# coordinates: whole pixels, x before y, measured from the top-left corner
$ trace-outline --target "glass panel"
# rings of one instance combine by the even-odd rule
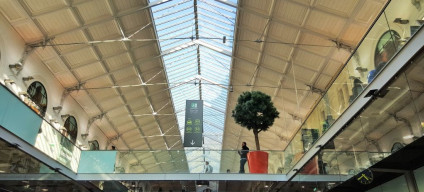
[[[337,160],[340,172],[340,174],[349,175],[353,175],[360,172],[363,168],[367,162],[361,159],[369,153],[364,152],[367,144],[365,137],[362,131],[360,119],[355,119],[351,124],[347,126],[343,132],[336,136],[334,140],[335,150],[341,153],[337,153]]]
[[[286,171],[288,171],[303,157],[304,153],[304,151],[302,139],[302,134],[299,130],[285,149],[284,158],[284,167]],[[287,172],[284,173],[287,174]]]
[[[60,133],[57,129],[50,124],[45,121],[43,121],[40,129],[41,131],[37,136],[35,144],[35,147],[47,155],[73,171],[77,172],[79,162],[81,153],[80,149],[74,145],[74,143],[65,136]]]
[[[107,166],[115,164],[114,173],[205,173],[205,162],[208,161],[213,170],[212,173],[238,173],[240,166],[239,162],[240,156],[237,150],[228,150],[224,151],[218,150],[169,150],[147,151],[117,151],[116,158],[116,162],[108,162]],[[264,151],[268,153],[268,174],[284,174],[287,170],[284,169],[284,155],[283,151]],[[94,151],[97,153],[85,153],[88,151],[84,151],[83,156],[91,155],[94,161],[105,164],[105,160],[102,160],[105,153],[111,153],[111,151]],[[235,159],[233,164],[220,167],[220,163],[214,163],[221,161],[221,157],[230,157]],[[101,168],[97,169],[92,168],[84,170],[84,173],[90,173],[86,171],[89,170],[93,173],[100,173],[106,167],[101,165]],[[248,163],[245,163],[245,173],[249,173]],[[188,167],[189,163],[191,167]]]
[[[417,113],[419,122],[411,124],[414,135],[415,136],[421,137],[423,135],[424,131],[424,112],[423,108],[424,104],[424,85],[423,87],[424,81],[424,76],[421,74],[424,74],[424,56],[423,54],[416,59],[415,59],[405,72],[410,93],[411,94],[415,109]]]
[[[397,143],[404,145],[409,144],[420,136],[420,123],[416,111],[415,105],[414,105],[404,73],[402,73],[399,77],[385,89],[381,90],[388,93],[374,101],[361,115],[361,120],[363,123],[364,132],[369,143],[366,151],[375,152],[391,152],[394,150],[393,146]]]
[[[33,145],[35,143],[36,137],[40,127],[42,120],[43,119],[39,116],[19,99],[8,90],[2,84],[0,87],[0,104],[1,108],[0,113],[0,125],[11,132],[27,142]],[[25,117],[25,121],[21,121],[22,117]],[[26,97],[21,96],[25,99]]]
[[[382,34],[390,30],[389,26],[387,26],[387,21],[383,13],[377,20],[374,25],[366,36],[349,62],[350,76],[351,79],[357,79],[362,82],[364,87],[368,84],[374,79],[378,72],[375,70],[378,63],[375,65],[375,53],[378,48],[378,41]]]
[[[409,191],[405,176],[401,175],[403,176],[397,177],[397,178],[383,184],[372,189],[367,191],[368,192],[398,192],[402,191],[403,192],[407,192]]]
[[[3,140],[0,140],[0,174],[24,174],[47,173],[54,173],[54,171],[49,168],[44,164],[22,151],[18,148],[11,145]]]
[[[410,40],[413,35],[418,31],[424,22],[423,21],[424,11],[422,2],[416,1],[411,2],[399,0],[392,0],[385,11],[388,23],[391,29],[397,33],[398,36],[392,35],[389,42],[393,44],[384,49],[388,56],[389,61],[392,56],[392,52],[391,48],[396,48],[398,51],[406,42]]]
[[[115,166],[117,151],[82,151],[81,155],[80,164],[78,168],[78,173],[114,173],[115,169]]]
[[[422,167],[417,169],[413,172],[415,177],[415,181],[416,181],[419,192],[424,192],[424,167]]]
[[[349,98],[348,87],[352,87],[352,83],[353,83],[351,79],[348,78],[352,75],[350,75],[349,67],[345,67],[341,72],[337,78],[329,89],[326,94],[328,98],[329,106],[327,106],[329,114],[331,114],[332,118],[337,119],[345,110],[349,105]]]
[[[302,138],[303,146],[305,152],[309,150],[318,139],[321,135],[322,127],[322,122],[324,122],[324,118],[322,116],[322,107],[321,105],[317,105],[314,110],[309,116],[306,121],[303,125],[301,130],[302,134]]]
[[[319,174],[329,174],[336,175],[340,174],[338,159],[337,157],[339,156],[341,152],[338,152],[330,150],[323,150],[317,155],[319,166]]]

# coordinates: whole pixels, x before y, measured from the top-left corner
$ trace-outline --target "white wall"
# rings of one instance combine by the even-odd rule
[[[86,133],[87,125],[89,118],[85,112],[81,107],[71,96],[67,96],[64,101],[60,113],[53,111],[53,106],[59,106],[64,90],[63,86],[59,83],[51,72],[40,60],[36,52],[32,52],[25,61],[21,72],[17,73],[16,70],[9,68],[9,64],[15,64],[21,59],[25,49],[25,43],[23,40],[4,17],[0,13],[0,50],[1,54],[0,65],[0,82],[10,89],[10,90],[17,95],[20,91],[26,91],[28,87],[32,82],[37,81],[41,82],[47,90],[48,104],[46,114],[44,118],[49,121],[53,119],[58,121],[57,128],[61,127],[66,119],[62,119],[60,116],[64,114],[68,114],[72,115],[76,118],[78,126],[78,135],[76,145],[83,145],[88,147],[88,141],[97,139],[100,145],[100,149],[104,149],[106,146],[107,139],[95,124],[92,124],[91,126],[88,138],[84,140],[81,138],[81,134]],[[31,75],[34,79],[26,82],[22,81],[22,77],[26,77]],[[15,84],[4,83],[4,79],[11,79],[15,81]]]

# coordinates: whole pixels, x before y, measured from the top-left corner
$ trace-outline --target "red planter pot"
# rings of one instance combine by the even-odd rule
[[[259,151],[252,151],[247,154],[249,171],[251,173],[268,173],[268,154],[267,152]]]

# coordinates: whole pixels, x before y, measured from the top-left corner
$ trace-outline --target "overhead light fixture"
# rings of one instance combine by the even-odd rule
[[[86,138],[87,138],[89,134],[87,133],[83,134],[81,134],[81,138],[84,140],[86,140]]]
[[[53,110],[59,112],[62,110],[62,106],[57,106],[53,107]]]
[[[33,80],[35,78],[31,76],[27,76],[29,77],[23,77],[22,80],[25,81]]]
[[[59,122],[54,119],[50,119],[50,123],[54,124],[57,123]]]
[[[358,67],[354,70],[356,70],[360,72],[364,72],[368,71],[368,69],[363,67]]]
[[[23,92],[19,92],[18,94],[25,97],[29,97],[29,94],[27,92],[21,91]]]
[[[395,23],[402,24],[408,24],[409,22],[410,21],[406,19],[396,18],[395,19],[393,22]]]
[[[60,116],[62,117],[60,118],[64,119],[68,118],[70,115],[69,114],[65,114]]]
[[[18,63],[14,64],[10,64],[9,67],[10,69],[21,70],[23,68],[22,64]]]
[[[5,83],[14,84],[15,82],[15,81],[11,79],[4,79],[4,83],[7,84]]]

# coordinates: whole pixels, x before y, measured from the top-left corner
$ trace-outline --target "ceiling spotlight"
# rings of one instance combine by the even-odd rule
[[[29,97],[29,94],[27,92],[21,91],[23,92],[19,92],[18,94],[25,97]]]
[[[62,110],[62,106],[56,106],[52,108],[54,109],[52,110],[60,112]]]
[[[54,119],[50,119],[50,123],[55,124],[59,122]]]
[[[68,118],[70,115],[69,114],[65,114],[60,116],[62,117],[60,118],[64,119]]]
[[[402,24],[408,24],[409,22],[410,21],[406,19],[396,18],[395,19],[393,22],[395,23]]]
[[[15,81],[11,79],[4,79],[4,83],[7,84],[5,83],[14,84],[15,82]]]
[[[83,134],[81,134],[81,137],[84,141],[88,136],[90,134],[87,133]]]
[[[22,80],[24,81],[28,81],[34,79],[34,77],[30,76],[26,77],[23,77]]]
[[[356,70],[360,72],[364,72],[368,71],[368,69],[363,67],[357,67]]]
[[[10,64],[9,67],[11,69],[21,70],[23,68],[22,65],[22,64],[17,63],[15,64]]]

